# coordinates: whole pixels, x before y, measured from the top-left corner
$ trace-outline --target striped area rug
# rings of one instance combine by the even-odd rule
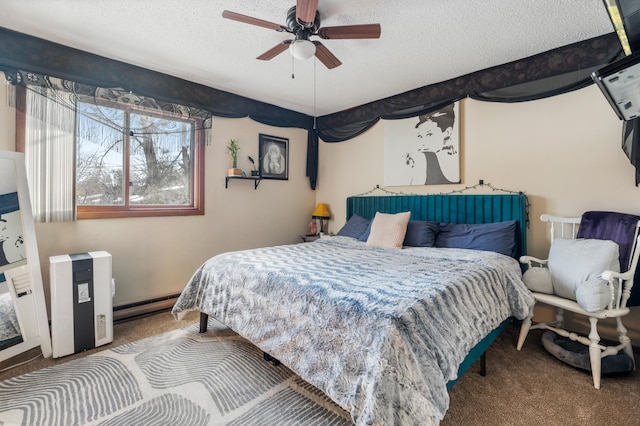
[[[350,425],[350,417],[321,393],[282,365],[276,366],[264,360],[261,351],[211,318],[206,334],[198,334],[195,325],[96,353],[89,356],[26,374],[0,383],[0,425],[201,425]]]

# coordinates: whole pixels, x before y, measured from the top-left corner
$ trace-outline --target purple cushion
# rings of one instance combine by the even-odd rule
[[[581,220],[576,238],[611,240],[615,242],[619,245],[620,253],[620,270],[625,272],[628,268],[630,255],[633,249],[635,228],[640,216],[615,212],[597,211],[588,211],[583,214]]]

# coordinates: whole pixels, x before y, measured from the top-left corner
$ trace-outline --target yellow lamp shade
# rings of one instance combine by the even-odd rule
[[[322,203],[318,203],[317,206],[312,214],[313,219],[314,218],[328,218],[330,217],[330,213],[326,204]]]

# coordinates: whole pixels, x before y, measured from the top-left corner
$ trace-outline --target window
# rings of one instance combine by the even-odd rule
[[[175,118],[170,114],[164,114],[127,105],[78,102],[76,124],[76,200],[79,218],[202,214],[202,171],[204,131],[201,121],[193,118]]]
[[[189,108],[168,104],[157,105],[154,101],[133,95],[121,102],[90,96],[69,95],[68,99],[50,90],[37,91],[28,89],[20,91],[28,112],[17,115],[17,129],[24,129],[24,140],[17,140],[18,150],[24,150],[28,170],[34,216],[40,203],[44,212],[40,221],[70,220],[57,213],[61,204],[68,204],[80,219],[150,216],[189,215],[204,214],[204,166],[205,118],[190,113]],[[140,106],[155,103],[151,109]],[[69,139],[69,150],[62,149]]]

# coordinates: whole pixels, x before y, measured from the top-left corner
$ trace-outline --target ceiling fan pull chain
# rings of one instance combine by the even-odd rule
[[[291,56],[291,63],[292,71],[291,78],[294,79],[295,77],[295,60],[293,56]]]

